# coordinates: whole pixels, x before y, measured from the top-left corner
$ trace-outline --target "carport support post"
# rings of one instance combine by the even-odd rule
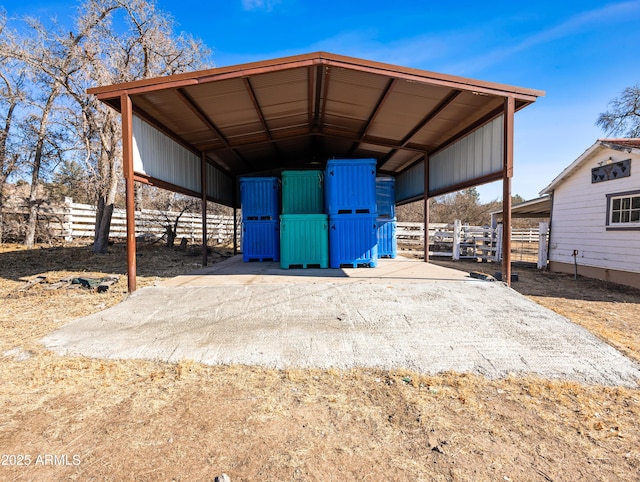
[[[515,103],[515,98],[511,96],[505,98],[504,105],[504,156],[503,179],[503,204],[502,209],[503,223],[502,264],[502,279],[509,287],[511,284],[511,209],[512,205],[511,200],[511,179],[513,175],[514,147],[514,125]]]
[[[127,262],[128,292],[131,293],[136,290],[136,248],[135,225],[135,206],[134,183],[133,158],[133,139],[132,103],[130,97],[126,94],[121,94],[121,101],[122,140],[123,152],[123,165],[125,181],[126,205],[127,250]]]
[[[429,264],[429,160],[427,155],[425,155],[424,162],[424,239],[424,262]]]
[[[201,155],[201,194],[202,192],[201,201],[202,225],[202,259],[203,267],[206,267],[208,263],[207,238],[207,189],[206,166],[206,156],[204,152]]]

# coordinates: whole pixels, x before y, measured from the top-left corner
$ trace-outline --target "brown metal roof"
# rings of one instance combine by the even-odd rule
[[[131,97],[134,113],[196,153],[205,152],[210,162],[233,174],[263,173],[322,165],[330,158],[372,157],[377,159],[379,172],[397,174],[417,161],[442,149],[467,133],[502,114],[505,97],[514,97],[517,110],[535,101],[542,91],[464,78],[325,53],[319,52],[309,54],[94,88],[88,92],[120,111],[120,95],[127,94]]]

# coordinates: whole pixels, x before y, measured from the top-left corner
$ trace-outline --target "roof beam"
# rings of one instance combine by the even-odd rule
[[[249,78],[245,77],[243,79],[245,86],[259,118],[266,135],[275,151],[277,156],[281,156],[277,146],[273,141],[272,134],[268,126],[265,118],[261,108],[259,104],[252,85]]]
[[[372,138],[363,138],[362,143],[390,149],[400,149],[415,152],[422,154],[429,151],[431,146],[408,144],[403,147],[396,140],[381,138]],[[257,146],[273,142],[277,142],[309,137],[310,134],[307,132],[301,133],[297,127],[294,135],[284,135],[276,137],[273,141],[266,140],[260,141],[240,142],[236,142],[227,147],[214,150],[219,151],[236,149],[248,146]],[[311,136],[320,138],[331,137],[358,143],[358,137],[333,131],[329,134],[325,132],[312,132]]]
[[[405,147],[414,136],[421,130],[425,127],[433,120],[460,95],[463,91],[457,90],[454,91],[442,101],[431,112],[402,139],[401,143],[401,147]]]
[[[308,90],[307,105],[307,119],[309,131],[313,129],[314,123],[314,101],[315,103],[314,94],[314,83],[319,75],[313,73],[317,71],[318,67],[309,66],[307,70],[308,79],[307,86]]]
[[[320,123],[320,118],[322,94],[322,89],[324,66],[322,65],[317,65],[315,69],[315,85],[313,115],[313,120],[310,126],[310,131],[316,131]]]
[[[318,124],[314,126],[315,130],[322,132],[326,110],[326,106],[328,98],[328,94],[329,84],[331,72],[331,67],[327,66],[321,66],[321,75],[322,85],[318,84],[318,93],[322,90],[322,94],[320,99],[318,99],[317,106],[319,110],[316,114],[316,119],[318,119]]]
[[[206,115],[195,103],[191,96],[182,89],[180,88],[175,90],[177,96],[196,116],[216,137],[218,137],[225,147],[232,148],[224,135]]]
[[[407,144],[403,146],[398,140],[382,138],[372,137],[366,137],[359,142],[362,144],[370,144],[391,149],[400,150],[405,150],[419,152],[423,154],[430,150],[430,146],[417,144]],[[332,137],[342,137],[336,134],[332,132]]]

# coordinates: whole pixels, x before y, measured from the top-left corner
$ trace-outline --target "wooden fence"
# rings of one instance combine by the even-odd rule
[[[66,198],[63,207],[44,207],[39,211],[40,229],[46,230],[48,237],[63,238],[68,242],[78,238],[94,237],[96,217],[96,206],[76,203],[70,198]],[[202,243],[202,222],[200,213],[192,213],[166,212],[155,210],[136,211],[136,234],[137,238],[158,239],[165,234],[167,225],[173,226],[176,218],[180,215],[177,227],[176,239],[185,238],[192,243]],[[207,237],[210,244],[226,244],[233,241],[233,216],[207,215]],[[110,233],[110,238],[126,238],[126,211],[122,209],[114,209],[112,217]],[[12,215],[21,215],[19,211],[13,210]]]
[[[464,259],[476,259],[499,262],[502,258],[502,224],[496,227],[464,225],[457,219],[453,224],[429,223],[429,255],[437,257],[449,257],[455,260]],[[72,199],[66,197],[64,206],[42,208],[38,214],[50,237],[63,238],[68,241],[78,238],[93,237],[95,228],[96,206],[74,203]],[[548,223],[540,223],[539,228],[523,229],[512,229],[511,238],[512,261],[536,262],[539,268],[546,267]],[[136,236],[140,238],[157,239],[164,235],[167,225],[173,225],[179,213],[153,210],[136,211]],[[233,216],[207,215],[207,231],[208,243],[213,245],[233,243]],[[396,232],[397,241],[399,248],[422,248],[424,240],[424,223],[398,222]],[[202,239],[202,222],[200,213],[183,213],[180,217],[177,228],[177,239],[185,238],[192,243],[200,243]],[[112,216],[110,238],[126,238],[126,213],[124,209],[115,209]],[[241,219],[238,215],[238,243],[241,235]],[[13,215],[21,213],[13,211]]]
[[[476,259],[499,262],[502,258],[502,224],[496,227],[463,225],[460,221],[456,220],[453,224],[429,223],[429,255],[437,257],[450,257],[455,260],[464,259]],[[547,245],[548,223],[540,223],[539,228],[523,229],[512,229],[511,236],[511,257],[513,261],[536,262],[539,268],[546,267],[547,259]],[[398,222],[396,233],[398,246],[414,247],[423,246],[424,240],[424,223],[412,223]]]

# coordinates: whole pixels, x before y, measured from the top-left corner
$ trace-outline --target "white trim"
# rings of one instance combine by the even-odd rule
[[[622,207],[618,210],[622,212],[629,211],[630,216],[632,210],[640,211],[638,208],[633,208],[633,199],[640,199],[640,191],[633,193],[618,193],[609,195],[608,198],[607,226],[611,228],[631,228],[640,227],[640,219],[636,221],[621,221],[615,222],[613,219],[614,201],[623,199],[630,198],[630,205],[628,209]]]

